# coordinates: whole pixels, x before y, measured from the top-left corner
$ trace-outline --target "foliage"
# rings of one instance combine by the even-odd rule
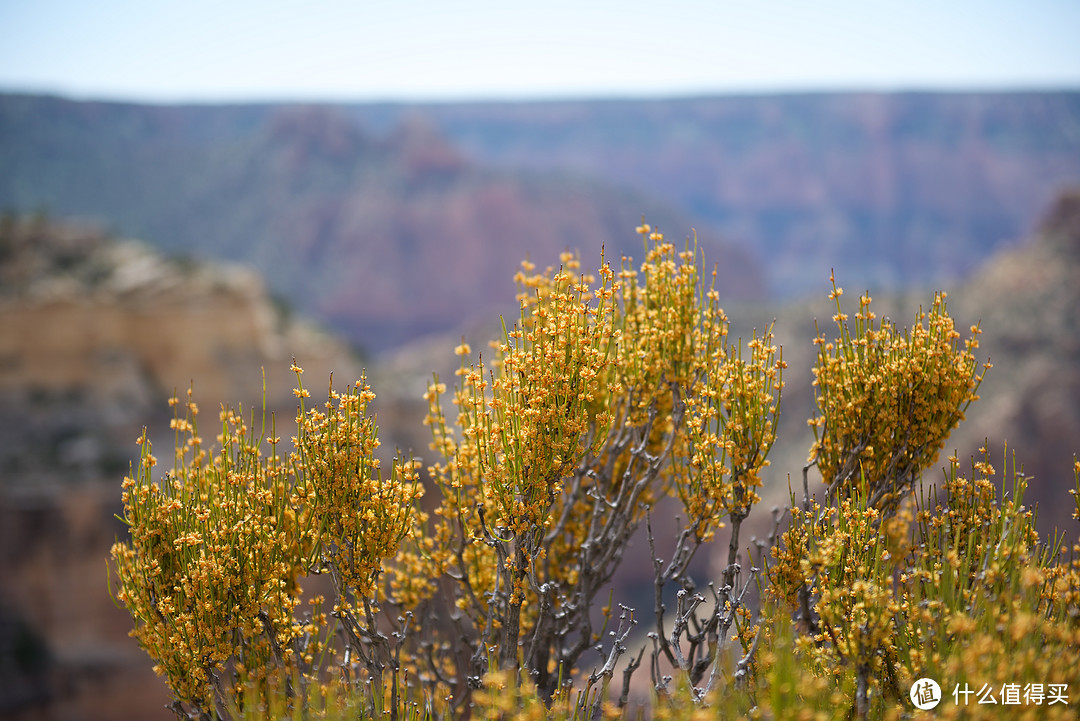
[[[841,289],[834,284],[830,298],[836,302],[837,339],[828,343],[822,334],[815,341],[820,351],[814,372],[818,415],[812,422],[816,440],[810,458],[817,465],[830,495],[855,488],[867,497],[867,505],[888,511],[896,506],[925,469],[935,462],[949,432],[964,418],[964,410],[978,397],[975,393],[983,377],[971,352],[978,347],[978,326],[974,326],[962,352],[955,343],[960,336],[946,310],[946,294],[936,294],[929,312],[919,311],[914,325],[903,333],[887,319],[878,326],[868,293],[860,298],[853,328],[840,305]]]
[[[297,366],[299,407],[290,451],[280,452],[275,427],[223,408],[215,451],[204,450],[194,402],[176,400],[174,468],[160,479],[144,433],[141,463],[124,481],[123,500],[130,537],[112,549],[117,597],[136,619],[134,633],[174,691],[180,718],[589,718],[635,716],[631,680],[643,664],[649,668],[652,718],[905,718],[913,712],[909,691],[920,678],[941,680],[943,716],[1032,714],[1070,716],[1072,703],[1048,703],[1080,685],[1080,546],[1067,558],[1061,537],[1041,542],[1023,498],[1028,479],[1014,465],[1000,494],[988,458],[974,463],[968,477],[951,457],[940,482],[927,485],[928,470],[972,401],[985,371],[976,361],[978,327],[961,345],[940,293],[907,331],[875,320],[867,294],[850,325],[833,283],[838,337],[817,339],[815,442],[785,528],[747,550],[739,533],[756,502],[775,433],[785,364],[768,327],[745,342],[730,340],[718,293],[689,243],[681,252],[644,223],[645,261],[585,274],[572,253],[540,274],[526,261],[517,276],[521,314],[483,356],[462,341],[457,382],[452,392],[436,376],[425,395],[435,457],[426,470],[438,499],[421,507],[420,464],[398,452],[385,475],[378,458],[372,391],[364,378],[312,409]],[[632,641],[642,612],[613,602],[611,580],[635,531],[644,528],[654,572],[654,608],[646,642]],[[729,544],[718,581],[699,591],[687,569],[723,527]],[[667,496],[679,500],[683,514],[669,561],[658,557],[651,515]],[[1001,696],[995,707],[975,703],[983,684]],[[810,492],[809,471],[816,465],[824,482],[821,498]]]

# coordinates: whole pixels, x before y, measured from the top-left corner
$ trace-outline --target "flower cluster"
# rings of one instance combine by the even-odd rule
[[[604,438],[612,416],[604,408],[604,395],[610,390],[612,356],[618,338],[614,325],[614,273],[605,262],[599,270],[600,286],[593,288],[596,278],[579,272],[579,261],[567,253],[559,270],[533,276],[518,275],[522,292],[519,322],[493,344],[493,362],[467,362],[471,349],[465,342],[457,350],[462,360],[455,396],[457,434],[450,429],[439,402],[446,388],[436,379],[426,394],[433,437],[432,448],[444,458],[429,469],[443,493],[432,544],[428,544],[432,575],[448,574],[463,584],[455,604],[490,625],[488,633],[500,631],[516,640],[502,644],[503,665],[517,665],[517,637],[536,620],[536,607],[525,603],[526,595],[537,586],[537,564],[546,564],[550,540],[545,542],[567,477],[573,475]],[[478,675],[486,660],[478,659]]]
[[[981,371],[972,351],[978,348],[979,327],[975,326],[961,348],[957,342],[960,336],[947,312],[945,293],[936,294],[929,311],[920,310],[912,327],[904,332],[887,320],[877,324],[869,293],[861,297],[853,325],[840,305],[841,290],[834,281],[830,299],[835,301],[838,336],[830,342],[820,333],[816,339],[818,358],[814,373],[818,414],[811,421],[816,441],[810,453],[832,495],[850,495],[856,490],[867,498],[867,504],[888,512],[895,509],[921,473],[935,462],[950,432],[964,417],[965,410],[977,397],[977,390],[989,363]]]
[[[188,396],[185,416],[175,415],[172,424],[178,436],[175,468],[156,482],[153,478],[154,459],[144,432],[140,467],[124,480],[124,519],[130,528],[131,540],[111,549],[119,584],[117,595],[136,619],[135,637],[157,662],[156,671],[166,675],[179,700],[212,709],[216,698],[236,692],[243,683],[267,677],[273,668],[295,665],[294,641],[308,635],[302,654],[318,653],[320,641],[311,624],[293,616],[299,601],[300,546],[311,536],[300,524],[289,498],[288,474],[278,455],[262,456],[252,422],[229,410],[221,411],[220,449],[212,453],[204,451],[197,427],[197,405]],[[178,412],[179,400],[170,401]]]
[[[368,406],[375,397],[364,376],[342,394],[330,387],[324,411],[317,408],[308,409],[301,403],[297,418],[299,434],[294,440],[297,461],[292,503],[304,507],[320,524],[321,555],[308,565],[333,567],[342,585],[358,598],[373,598],[384,559],[393,557],[404,538],[413,528],[413,508],[423,491],[415,464],[410,460],[394,458],[389,479],[384,479],[375,452],[379,445],[374,418],[368,414]],[[293,368],[297,373],[298,389],[303,390],[299,368]]]
[[[225,717],[282,692],[323,694],[322,670],[336,630],[318,596],[311,598],[310,610],[302,611],[300,577],[311,573],[330,572],[339,596],[333,614],[354,631],[363,629],[348,598],[373,603],[382,562],[391,556],[414,523],[414,504],[421,491],[413,462],[396,460],[389,482],[383,480],[373,455],[376,445],[374,420],[365,413],[373,395],[363,378],[344,394],[330,390],[325,412],[300,406],[293,452],[283,459],[273,423],[267,429],[265,409],[258,434],[254,419],[224,407],[215,451],[205,450],[197,425],[198,408],[189,394],[184,415],[179,414],[180,400],[173,398],[176,447],[173,469],[155,482],[152,471],[156,463],[143,432],[141,465],[123,482],[124,519],[130,529],[130,540],[113,545],[112,555],[119,584],[115,597],[126,605],[137,623],[133,634],[156,662],[156,671],[166,676],[181,708]],[[300,383],[295,394],[302,399],[310,396]]]
[[[775,419],[778,412],[784,363],[772,341],[772,329],[767,329],[764,334],[749,341],[745,358],[741,341],[733,353],[727,354],[705,375],[696,392],[688,397],[687,450],[689,457],[676,488],[697,533],[705,540],[711,539],[712,529],[724,517],[746,518],[753,504],[760,500],[755,489],[761,486],[761,471],[768,463],[767,456],[776,437]]]
[[[921,491],[887,520],[858,493],[824,509],[814,503],[808,510],[793,508],[791,525],[774,551],[771,598],[779,610],[796,616],[799,632],[793,645],[813,675],[828,679],[837,688],[850,688],[851,708],[860,717],[879,717],[904,705],[907,691],[918,678],[956,679],[975,678],[999,688],[1005,683],[1028,682],[1078,684],[1080,677],[1074,663],[1064,666],[1053,659],[1074,656],[1080,642],[1080,568],[1064,559],[1059,539],[1043,543],[1034,528],[1034,514],[1022,503],[1028,479],[1014,467],[1008,494],[999,494],[992,467],[985,457],[973,465],[970,479],[959,472],[958,459],[950,457],[944,482]],[[954,705],[941,711],[948,716],[968,716],[972,709]]]

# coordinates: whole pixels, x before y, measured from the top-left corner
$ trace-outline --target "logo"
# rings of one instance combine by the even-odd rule
[[[924,677],[915,681],[911,687],[909,695],[911,700],[915,707],[921,710],[927,710],[935,708],[940,702],[942,698],[940,685],[933,679]]]

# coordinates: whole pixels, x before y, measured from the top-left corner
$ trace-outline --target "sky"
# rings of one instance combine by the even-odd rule
[[[528,2],[477,0],[133,0],[0,0],[0,92],[48,92],[70,97],[162,102],[280,101],[419,101],[510,100],[589,97],[645,97],[760,92],[851,90],[953,90],[1080,89],[1080,3],[1076,0],[714,0],[710,3],[693,0],[551,0]]]

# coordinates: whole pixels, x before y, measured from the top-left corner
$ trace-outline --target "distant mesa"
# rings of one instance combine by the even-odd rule
[[[1063,191],[1044,216],[1037,233],[1045,238],[1047,242],[1057,245],[1061,251],[1065,251],[1075,256],[1080,256],[1080,187],[1075,187]]]
[[[641,253],[633,227],[643,214],[678,243],[695,231],[707,264],[719,263],[718,286],[726,303],[765,299],[793,300],[814,294],[831,268],[855,286],[897,290],[959,282],[1009,243],[1030,233],[1045,202],[1058,188],[1080,182],[1080,93],[1076,92],[1024,93],[870,93],[522,103],[148,106],[0,94],[0,207],[24,212],[46,207],[58,217],[88,217],[176,255],[241,262],[258,270],[276,295],[376,354],[469,319],[513,310],[511,276],[525,254],[546,265],[569,247],[589,259],[604,244],[611,259]]]

